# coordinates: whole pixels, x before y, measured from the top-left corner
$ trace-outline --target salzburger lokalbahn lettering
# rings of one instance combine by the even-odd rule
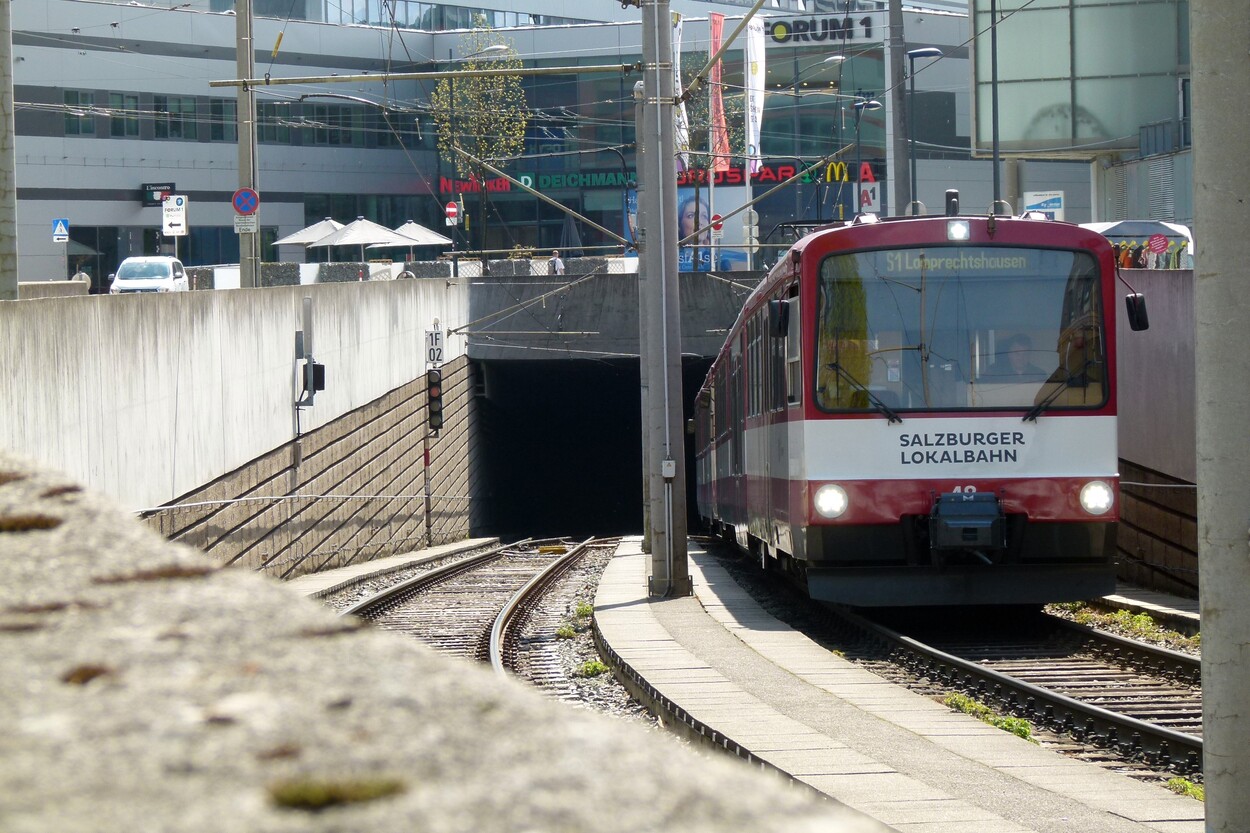
[[[1016,431],[1003,431],[1001,432],[947,432],[902,434],[899,439],[900,446],[905,448],[918,446],[925,447],[1005,446],[1012,445],[1025,445],[1024,432]]]

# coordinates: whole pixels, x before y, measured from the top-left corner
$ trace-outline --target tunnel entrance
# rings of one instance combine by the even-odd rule
[[[482,386],[477,404],[487,500],[491,503],[484,514],[491,528],[480,531],[506,540],[545,536],[634,535],[642,532],[641,393],[638,359],[582,361],[509,361],[480,363]],[[691,411],[691,405],[711,360],[690,360],[683,367],[683,426]],[[681,440],[686,451],[688,516],[695,512],[691,440],[683,430]]]

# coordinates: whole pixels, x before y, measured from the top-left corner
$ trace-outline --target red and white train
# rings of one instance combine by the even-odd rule
[[[1113,590],[1118,498],[1115,266],[1111,244],[1096,232],[1039,217],[959,216],[955,209],[942,216],[860,220],[815,231],[797,242],[750,295],[695,400],[697,504],[702,522],[760,559],[804,581],[812,598],[856,606],[1030,604],[1091,598]],[[1147,327],[1144,300],[1130,293],[1127,316],[1133,329]]]

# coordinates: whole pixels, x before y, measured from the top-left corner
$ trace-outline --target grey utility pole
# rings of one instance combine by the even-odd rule
[[[12,48],[11,3],[7,0],[0,0],[0,118],[4,118],[0,130],[0,300],[16,300],[18,296],[16,213],[15,139],[14,108],[14,87],[12,73]]]
[[[890,96],[889,103],[892,134],[889,174],[892,184],[890,191],[892,196],[891,214],[898,216],[906,214],[913,199],[910,180],[903,172],[909,156],[909,140],[915,128],[908,120],[906,75],[905,71],[906,47],[902,7],[902,0],[889,0],[887,58],[889,65]]]
[[[256,162],[256,143],[255,92],[249,85],[242,85],[237,90],[238,150],[239,188],[257,189]],[[255,53],[252,0],[236,0],[236,71],[241,79],[254,79]],[[260,208],[256,210],[257,233],[242,233],[238,234],[240,249],[240,286],[244,288],[259,286],[259,234]]]
[[[1250,525],[1250,444],[1247,440],[1246,416],[1250,411],[1250,365],[1246,358],[1245,322],[1250,314],[1250,294],[1239,244],[1250,221],[1250,173],[1244,159],[1244,137],[1250,134],[1250,110],[1240,105],[1250,73],[1250,4],[1213,0],[1192,0],[1190,7],[1191,68],[1193,97],[1193,166],[1195,226],[1205,243],[1195,257],[1198,531],[1202,641],[1203,720],[1206,832],[1246,831],[1250,811],[1250,669],[1250,543],[1247,536]]]
[[[648,484],[650,497],[651,569],[649,594],[665,596],[687,595],[691,589],[687,558],[686,517],[680,317],[677,259],[676,151],[673,118],[675,89],[669,0],[642,0],[643,80],[643,122],[636,135],[640,151],[639,176],[645,187],[639,189],[639,214],[647,220],[640,230],[640,280],[647,299],[640,312],[645,330],[647,397],[644,437],[648,451]]]
[[[648,274],[644,258],[638,257],[639,320],[639,355],[641,391],[641,424],[643,426],[641,448],[642,496],[643,528],[642,552],[651,553],[650,502],[650,433],[647,427],[649,423],[649,361],[647,337],[647,314],[649,294],[647,283]],[[636,242],[646,225],[643,211],[644,203],[642,195],[646,188],[645,171],[645,155],[647,151],[644,142],[636,142],[636,199],[638,203],[634,237]],[[633,93],[635,103],[634,112],[636,136],[643,136],[645,103],[644,82],[640,80],[634,84]]]

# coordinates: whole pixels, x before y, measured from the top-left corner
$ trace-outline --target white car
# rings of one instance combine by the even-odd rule
[[[110,294],[141,292],[154,292],[187,291],[189,287],[188,277],[182,264],[178,259],[167,256],[141,256],[125,258],[111,279]]]

